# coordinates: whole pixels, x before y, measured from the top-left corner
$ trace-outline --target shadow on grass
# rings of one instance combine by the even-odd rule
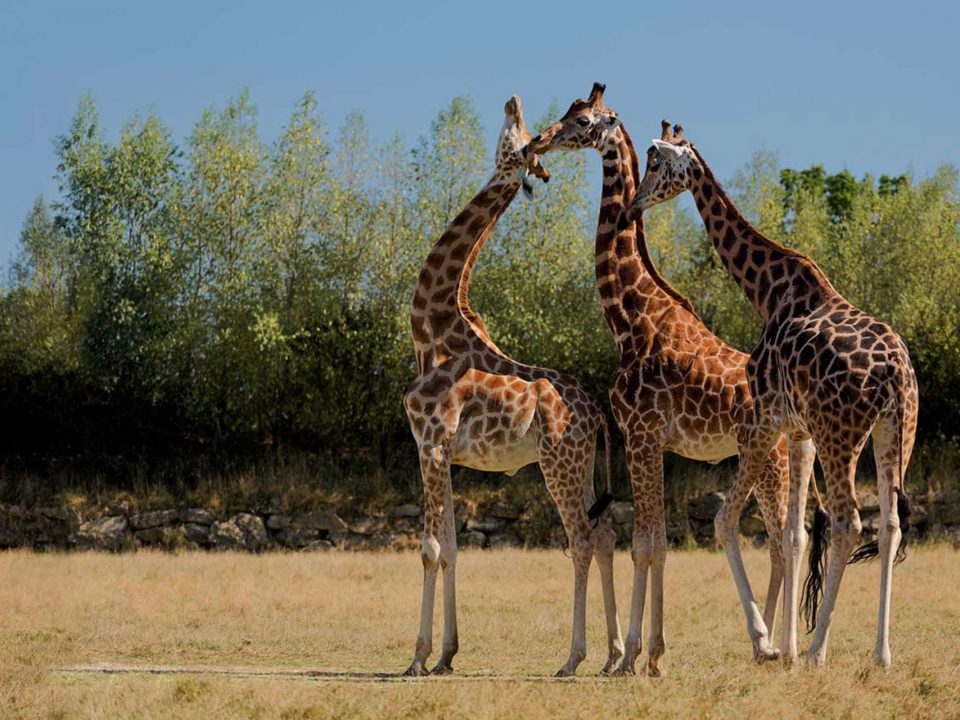
[[[500,675],[483,672],[437,676],[409,677],[401,673],[370,672],[259,667],[134,665],[128,664],[97,663],[88,665],[78,665],[55,668],[52,673],[64,675],[118,675],[123,674],[213,676],[241,678],[280,678],[335,682],[417,682],[482,681],[501,680],[531,682],[568,682],[578,678],[557,678],[546,675]],[[590,675],[579,679],[591,679]]]

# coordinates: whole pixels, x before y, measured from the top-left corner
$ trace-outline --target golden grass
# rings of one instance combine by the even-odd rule
[[[454,677],[407,681],[373,676],[403,670],[411,658],[418,616],[420,565],[418,554],[188,554],[177,556],[145,552],[128,555],[0,553],[0,717],[98,718],[102,717],[475,718],[603,717],[617,715],[679,717],[960,717],[960,554],[946,547],[915,548],[895,575],[893,639],[894,667],[888,674],[871,667],[879,577],[876,565],[850,568],[842,591],[826,670],[786,672],[777,665],[753,666],[733,583],[722,555],[704,552],[671,552],[667,567],[667,651],[664,678],[594,678],[604,658],[605,646],[598,577],[591,577],[588,636],[591,652],[576,681],[554,681],[548,678],[565,660],[569,640],[572,576],[570,562],[557,551],[464,552],[459,577],[461,646]],[[105,674],[61,672],[57,668],[100,663],[181,666],[232,666],[268,672],[279,667],[356,674],[349,677],[276,676]],[[616,558],[621,620],[625,620],[632,566],[627,553]],[[766,555],[746,550],[746,564],[756,587],[766,587]],[[435,647],[440,645],[438,617]]]

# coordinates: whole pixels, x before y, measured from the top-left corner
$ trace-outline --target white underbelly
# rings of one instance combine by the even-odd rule
[[[668,449],[677,454],[690,459],[715,463],[737,454],[738,450],[736,438],[728,436],[718,436],[713,438],[701,438],[695,441],[682,438],[670,444]]]
[[[471,440],[458,434],[451,448],[451,459],[454,464],[485,471],[503,472],[512,473],[527,465],[539,461],[539,454],[536,431],[532,427],[520,438],[509,438],[504,442],[494,444],[483,440]]]

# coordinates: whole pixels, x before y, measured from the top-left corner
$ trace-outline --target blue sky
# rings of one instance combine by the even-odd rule
[[[521,94],[529,117],[538,117],[553,98],[564,106],[598,80],[608,84],[606,98],[640,144],[657,133],[661,116],[681,123],[720,177],[728,177],[761,146],[778,152],[785,166],[824,164],[832,170],[929,173],[943,162],[960,163],[960,4],[944,2],[725,2],[675,3],[361,2],[137,2],[3,2],[0,9],[0,264],[5,265],[15,249],[23,218],[37,194],[55,197],[53,139],[65,130],[80,96],[89,91],[96,97],[107,136],[115,138],[123,121],[138,111],[155,111],[182,141],[206,106],[220,106],[246,86],[259,109],[262,136],[274,138],[305,89],[315,90],[328,125],[336,127],[353,107],[365,111],[375,138],[386,141],[396,130],[410,143],[427,129],[431,119],[454,95],[472,95],[491,140],[499,125],[503,102],[513,93]]]

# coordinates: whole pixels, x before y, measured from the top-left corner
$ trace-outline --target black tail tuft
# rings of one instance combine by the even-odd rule
[[[613,497],[612,494],[605,492],[599,496],[599,497],[595,502],[588,510],[588,518],[592,521],[596,522],[613,501]]]
[[[909,517],[911,513],[910,501],[904,492],[897,490],[897,511],[900,522],[901,537],[894,562],[900,564],[906,557],[907,533],[909,529]],[[879,556],[879,548],[878,541],[872,541],[863,544],[855,550],[848,561],[848,564],[854,564],[871,560]]]
[[[847,562],[850,565],[869,561],[875,558],[879,555],[879,547],[877,541],[871,541],[862,544],[853,552]]]
[[[808,633],[813,632],[816,626],[818,613],[823,593],[823,585],[827,562],[827,531],[830,521],[830,517],[822,505],[818,505],[814,514],[807,577],[804,584],[800,600],[802,609],[802,613],[806,623]]]

